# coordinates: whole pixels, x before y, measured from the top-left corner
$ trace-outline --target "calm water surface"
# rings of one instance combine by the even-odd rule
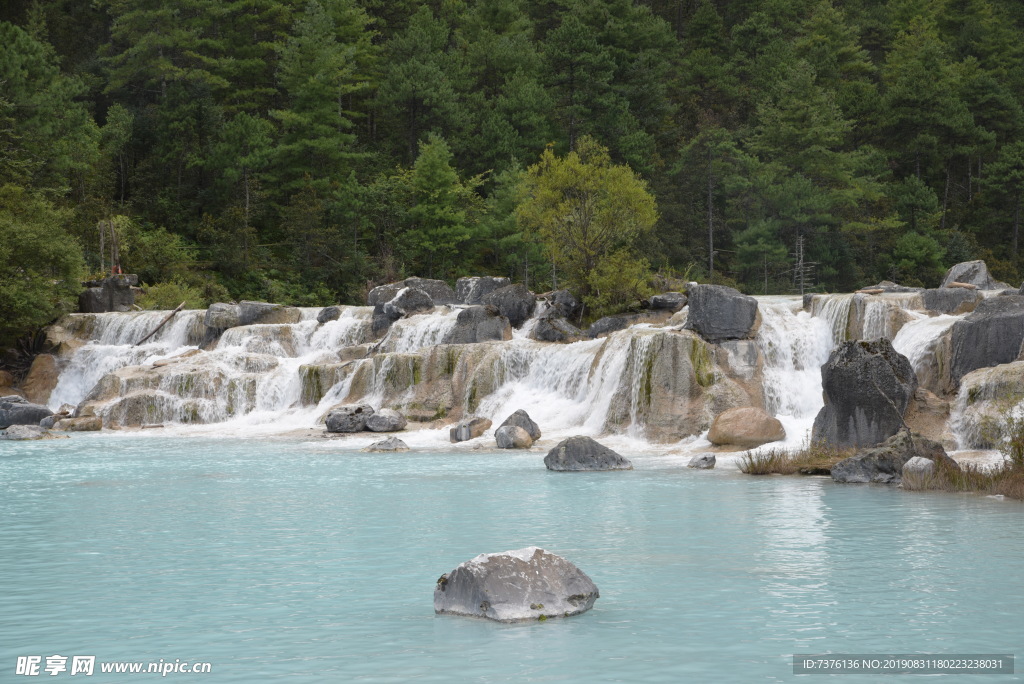
[[[19,655],[95,655],[98,661],[208,661],[212,675],[168,675],[167,681],[537,682],[815,681],[825,676],[793,676],[792,653],[1024,653],[1024,505],[981,497],[906,493],[881,487],[837,486],[821,478],[749,478],[727,470],[695,472],[659,457],[634,454],[635,472],[579,474],[547,472],[541,454],[475,453],[352,454],[337,442],[81,435],[68,440],[0,445],[0,681],[32,679],[12,676]],[[536,544],[571,559],[592,577],[603,595],[591,612],[572,619],[513,625],[433,615],[432,594],[437,577],[473,555]],[[944,681],[1017,681],[1017,676],[943,676]],[[846,674],[840,681],[921,681],[920,677],[886,678]],[[158,675],[107,675],[108,681],[153,681]]]

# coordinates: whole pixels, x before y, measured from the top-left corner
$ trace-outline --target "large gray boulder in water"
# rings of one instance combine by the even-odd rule
[[[535,309],[537,299],[534,293],[530,292],[525,285],[519,283],[495,290],[483,297],[483,303],[497,308],[501,315],[509,319],[510,324],[515,328],[519,328],[532,316]]]
[[[239,303],[239,324],[243,326],[257,324],[294,324],[301,321],[301,311],[295,307],[272,303],[256,301],[248,301],[244,300]]]
[[[685,328],[692,330],[709,342],[720,342],[725,340],[744,339],[750,336],[757,314],[757,301],[752,297],[743,294],[732,288],[716,285],[699,284],[690,286],[688,293],[689,312]]]
[[[529,336],[530,338],[538,341],[568,343],[579,341],[585,336],[583,332],[563,318],[546,314],[539,318]]]
[[[341,307],[337,306],[329,306],[322,309],[317,316],[317,320],[319,324],[324,324],[331,321],[337,320],[340,318],[342,311]]]
[[[511,324],[494,306],[472,306],[461,311],[456,318],[456,324],[446,335],[442,344],[467,344],[491,341],[506,341],[512,338]]]
[[[361,450],[364,452],[406,452],[410,450],[407,444],[397,437],[391,436],[388,438],[374,442]]]
[[[351,433],[363,431],[366,427],[366,421],[374,414],[374,410],[369,404],[351,404],[337,407],[329,411],[325,420],[327,431],[333,433]]]
[[[617,453],[586,436],[573,436],[564,440],[549,451],[544,460],[545,465],[549,470],[558,471],[593,471],[632,470],[632,465],[630,461]]]
[[[973,312],[954,324],[951,331],[950,380],[955,388],[964,376],[976,369],[1008,363],[1017,359],[1024,339],[1024,295],[1002,295],[988,298],[979,303]]]
[[[368,295],[368,305],[373,306],[383,305],[394,298],[402,288],[411,287],[419,289],[427,293],[435,305],[456,304],[456,296],[454,291],[448,284],[441,280],[427,279],[416,277],[410,277],[398,282],[386,284],[373,288]]]
[[[53,415],[52,411],[44,406],[27,402],[23,398],[15,396],[8,396],[0,400],[0,430],[13,425],[27,425],[38,426],[41,420]]]
[[[989,272],[983,259],[974,261],[962,262],[955,265],[948,270],[943,280],[941,287],[945,288],[951,287],[953,283],[961,283],[975,286],[981,290],[996,290],[1010,288],[1007,284],[995,280]]]
[[[903,415],[917,388],[917,377],[908,359],[894,350],[887,337],[872,341],[847,341],[832,352],[827,363],[821,369],[825,403],[815,419],[812,432],[812,442],[823,442],[838,447],[862,447],[875,445],[894,435],[903,424]]]
[[[948,287],[927,289],[921,292],[922,299],[925,309],[932,312],[955,315],[969,312],[974,310],[983,298],[980,291],[967,288],[953,288]]]
[[[428,293],[421,289],[414,287],[408,287],[401,290],[390,300],[383,305],[383,311],[392,321],[402,317],[428,312],[434,310],[434,302]]]
[[[590,609],[600,594],[592,580],[569,560],[536,547],[479,555],[438,578],[434,594],[435,613],[485,618],[501,622],[519,622],[577,615]]]
[[[526,430],[516,425],[505,425],[498,428],[494,434],[497,447],[504,449],[526,449],[531,447],[534,441]]]
[[[500,277],[484,276],[480,277],[465,277],[457,279],[455,291],[457,303],[469,305],[485,304],[485,297],[496,290],[509,286],[510,282],[508,278]]]
[[[912,434],[907,430],[902,430],[878,446],[860,451],[852,457],[842,460],[831,468],[831,475],[834,481],[840,483],[863,483],[900,484],[904,465],[913,458],[918,457],[928,459],[934,463],[943,462],[948,468],[959,469],[958,465],[948,456],[940,444],[917,434]]]
[[[541,438],[541,430],[524,409],[518,409],[510,415],[502,422],[500,427],[511,426],[517,426],[526,430],[533,442]]]
[[[404,430],[407,425],[407,419],[400,413],[392,409],[384,408],[375,412],[366,419],[365,426],[366,430],[374,432],[392,432]]]

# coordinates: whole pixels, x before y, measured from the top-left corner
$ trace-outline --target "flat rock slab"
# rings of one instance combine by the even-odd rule
[[[435,613],[485,618],[501,622],[521,622],[576,615],[589,610],[600,595],[597,587],[587,575],[567,559],[533,546],[521,549],[481,555],[463,563],[439,578],[434,593]]]
[[[39,440],[67,438],[67,435],[57,435],[52,433],[47,429],[42,427],[29,425],[14,425],[0,432],[0,439],[5,440]]]
[[[392,436],[382,440],[373,443],[361,450],[365,452],[406,452],[410,450],[407,444],[402,440]]]
[[[558,471],[591,471],[632,470],[633,466],[629,460],[587,436],[574,436],[564,440],[549,451],[544,460],[545,465],[549,470]]]

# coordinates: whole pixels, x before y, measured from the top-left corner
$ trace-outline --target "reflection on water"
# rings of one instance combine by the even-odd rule
[[[0,443],[0,596],[0,661],[9,666],[18,655],[95,654],[99,660],[192,659],[214,663],[206,682],[249,682],[280,678],[301,682],[340,681],[791,681],[790,655],[802,652],[1012,652],[1019,642],[1024,599],[1019,591],[1024,543],[1019,532],[1021,505],[984,498],[911,493],[871,486],[838,486],[820,478],[749,478],[728,470],[691,471],[658,454],[630,453],[637,470],[617,473],[553,473],[542,468],[542,453],[432,452],[384,455],[356,454],[342,443],[84,436],[49,444]],[[435,578],[475,554],[536,544],[572,559],[594,579],[603,594],[593,611],[573,619],[515,626],[433,615],[432,594]]]

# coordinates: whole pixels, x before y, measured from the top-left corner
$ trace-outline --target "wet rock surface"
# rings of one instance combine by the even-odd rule
[[[837,447],[857,447],[872,446],[892,437],[903,425],[903,416],[917,388],[916,374],[905,356],[896,352],[887,338],[873,341],[847,341],[834,350],[821,370],[825,404],[816,417],[812,431],[812,441],[821,441]]]
[[[629,460],[612,450],[585,436],[574,436],[564,440],[549,451],[544,460],[545,465],[549,470],[558,471],[593,471],[632,470],[632,465]]]
[[[577,615],[590,609],[600,595],[598,588],[586,574],[566,559],[537,547],[480,555],[459,565],[439,578],[434,593],[435,613],[484,618],[501,622],[522,622]]]
[[[688,291],[688,301],[689,313],[685,327],[695,332],[708,342],[718,342],[726,340],[743,339],[750,336],[757,317],[757,301],[752,297],[743,294],[732,288],[716,285],[702,285],[691,285]]]

